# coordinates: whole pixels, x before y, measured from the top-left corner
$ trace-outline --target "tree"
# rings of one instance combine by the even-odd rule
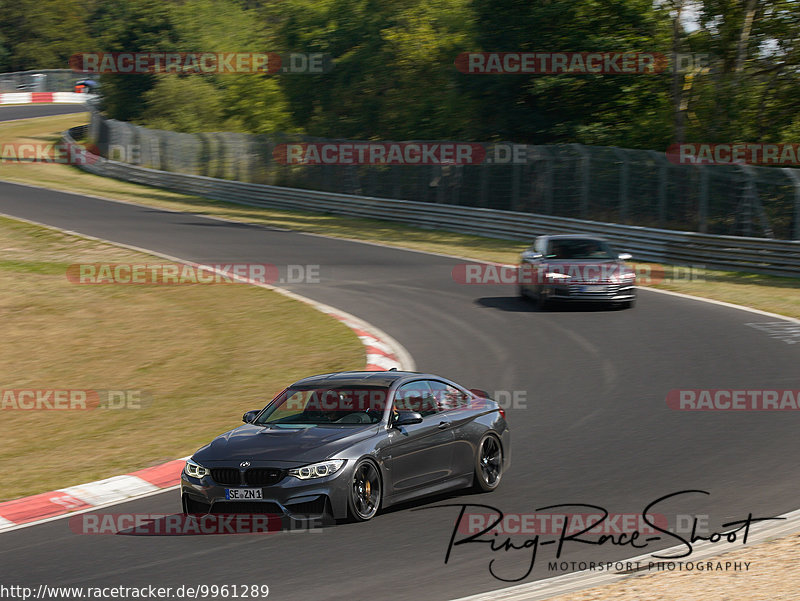
[[[157,0],[102,0],[96,7],[92,15],[93,26],[99,49],[107,52],[144,52],[177,51],[177,38],[170,5]],[[137,120],[145,110],[144,97],[157,84],[154,74],[103,74],[101,78],[104,108],[110,118],[128,121]]]
[[[474,137],[493,137],[537,144],[576,142],[642,147],[665,146],[669,137],[669,124],[665,114],[669,106],[665,74],[593,74],[521,75],[462,75],[462,88],[480,107]],[[478,30],[475,50],[545,52],[663,52],[667,46],[668,32],[665,15],[648,0],[553,0],[532,3],[525,0],[472,0]]]
[[[84,3],[74,0],[0,0],[0,13],[2,17],[0,24],[0,46],[5,47],[0,53],[3,69],[12,71],[57,68],[66,68],[70,54],[88,49],[91,43],[85,17]]]

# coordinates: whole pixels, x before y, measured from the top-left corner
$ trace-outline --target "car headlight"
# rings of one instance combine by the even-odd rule
[[[626,283],[633,282],[637,275],[633,272],[626,272],[624,273],[616,274],[612,276],[611,281],[617,283]]]
[[[201,479],[206,476],[211,474],[210,470],[195,462],[191,460],[187,460],[185,467],[185,471],[187,475],[196,478]]]
[[[324,477],[336,473],[344,464],[346,460],[337,459],[333,459],[322,462],[312,464],[298,468],[288,470],[288,474],[302,480]]]
[[[554,272],[549,272],[545,274],[546,281],[551,282],[564,282],[570,279],[571,276],[566,274]]]

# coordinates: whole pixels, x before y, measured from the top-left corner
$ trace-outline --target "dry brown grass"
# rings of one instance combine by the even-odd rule
[[[158,262],[162,260],[109,245],[2,218],[0,222],[0,389],[58,389],[145,390],[153,401],[139,410],[42,411],[0,410],[0,471],[4,476],[3,500],[119,474],[189,454],[213,436],[239,424],[242,412],[262,406],[288,383],[314,373],[364,368],[364,351],[356,336],[344,325],[309,306],[264,289],[243,285],[179,285],[171,286],[75,285],[66,280],[67,265],[80,262]]]

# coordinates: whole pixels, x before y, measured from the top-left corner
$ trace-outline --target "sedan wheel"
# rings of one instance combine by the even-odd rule
[[[502,475],[503,464],[502,451],[499,440],[494,435],[488,434],[483,437],[479,446],[476,458],[476,465],[474,478],[475,484],[475,488],[479,491],[486,492],[494,490],[499,485]]]
[[[536,296],[536,305],[538,310],[543,311],[548,309],[550,305],[550,301],[545,295],[542,288],[540,287]]]
[[[374,517],[380,507],[382,496],[381,480],[376,466],[371,460],[362,460],[355,468],[348,501],[351,518],[355,521],[366,521]]]

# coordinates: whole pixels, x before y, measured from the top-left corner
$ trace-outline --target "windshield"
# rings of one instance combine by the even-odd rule
[[[255,422],[258,425],[295,426],[302,427],[331,424],[358,425],[379,423],[382,419],[388,393],[388,389],[383,387],[349,387],[345,388],[290,388],[271,403]]]
[[[606,241],[594,239],[567,238],[551,240],[546,258],[560,260],[585,260],[598,259],[603,260],[616,259],[617,255]]]

